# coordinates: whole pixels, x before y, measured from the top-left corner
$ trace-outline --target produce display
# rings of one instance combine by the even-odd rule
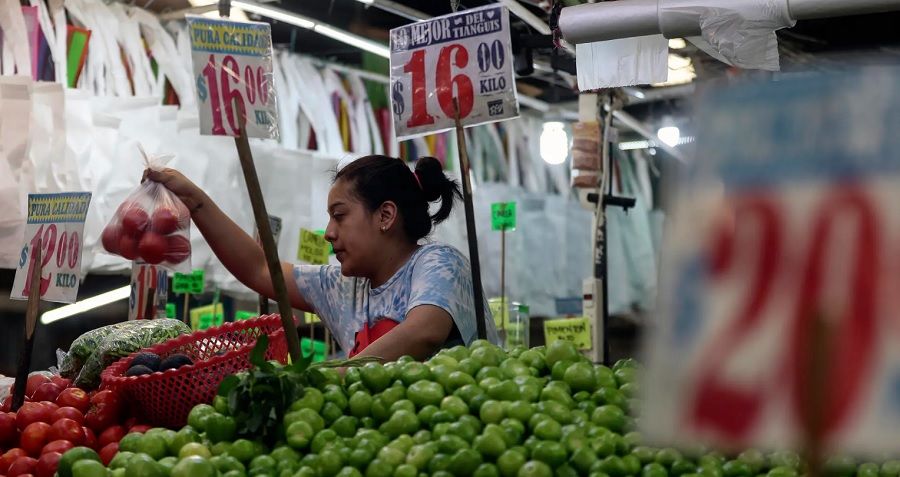
[[[76,339],[60,365],[60,375],[73,378],[76,386],[86,389],[95,389],[100,383],[100,375],[104,369],[119,359],[153,345],[191,332],[191,328],[178,320],[165,319],[161,320],[137,320],[111,325],[88,332]]]
[[[621,361],[611,368],[593,365],[568,342],[556,342],[547,347],[508,351],[479,340],[471,346],[443,350],[424,364],[408,358],[384,365],[374,362],[348,368],[344,376],[322,364],[297,363],[285,366],[261,360],[263,350],[253,350],[253,369],[224,380],[213,403],[194,406],[183,429],[159,428],[123,436],[113,457],[78,447],[64,454],[58,468],[60,477],[129,476],[225,476],[321,477],[438,476],[488,476],[711,477],[794,477],[802,470],[800,460],[793,454],[766,455],[750,450],[730,460],[717,453],[681,453],[674,449],[655,449],[642,445],[640,433],[635,432],[636,363],[631,360]],[[345,367],[348,361],[330,364]]]
[[[4,412],[0,412],[0,475],[12,476],[31,475],[38,477],[52,477],[57,473],[58,467],[73,459],[82,460],[90,456],[103,456],[110,459],[118,453],[118,442],[128,433],[140,433],[150,430],[149,426],[141,425],[133,418],[128,418],[127,406],[121,396],[115,391],[107,390],[90,392],[74,387],[61,378],[52,379],[40,374],[34,374],[29,377],[26,388],[26,401],[17,412],[8,412],[8,402],[4,402]]]

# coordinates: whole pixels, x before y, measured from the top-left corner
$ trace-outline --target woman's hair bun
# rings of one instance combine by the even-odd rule
[[[417,160],[415,167],[415,173],[421,186],[426,200],[430,202],[441,201],[440,207],[431,217],[433,223],[438,224],[450,216],[455,198],[461,198],[460,186],[458,182],[447,177],[439,160],[433,157],[425,156]]]

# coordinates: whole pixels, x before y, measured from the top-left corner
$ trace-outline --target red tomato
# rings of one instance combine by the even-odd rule
[[[44,422],[35,422],[26,427],[23,431],[20,440],[20,445],[29,455],[38,456],[42,448],[53,439],[50,438],[52,427],[48,424]]]
[[[5,412],[9,412],[11,411],[11,407],[12,395],[10,394],[0,402],[0,411]]]
[[[52,419],[52,414],[57,411],[60,407],[61,406],[59,406],[53,402],[49,401],[41,401],[37,403],[43,406],[50,412],[51,417]],[[52,420],[48,420],[47,423],[52,423]]]
[[[93,431],[87,427],[83,427],[84,440],[82,445],[95,450],[98,449],[97,440]]]
[[[41,402],[42,401],[54,402],[57,398],[63,389],[59,386],[51,382],[48,382],[41,385],[34,393],[31,397],[33,401]]]
[[[172,264],[178,264],[183,262],[190,257],[191,247],[189,240],[185,237],[181,235],[172,235],[168,237],[168,250],[165,256],[165,261]]]
[[[137,248],[137,240],[133,237],[123,234],[120,238],[119,245],[119,249],[118,254],[124,258],[128,260],[133,260],[137,257],[138,253]]]
[[[165,237],[155,232],[150,231],[143,234],[138,244],[138,253],[146,262],[154,265],[162,262],[167,251],[168,243]]]
[[[126,429],[130,429],[133,427],[138,425],[139,423],[138,419],[135,417],[130,417],[125,421],[124,425]]]
[[[49,422],[52,412],[46,407],[38,403],[25,402],[16,414],[16,425],[19,430],[23,430],[31,424],[37,422]]]
[[[123,235],[135,236],[139,233],[144,231],[148,225],[149,219],[148,213],[138,206],[134,205],[123,212],[121,219],[121,224]]]
[[[62,456],[62,454],[58,452],[50,452],[42,455],[38,460],[35,471],[36,477],[53,477],[57,471],[59,462]]]
[[[120,425],[114,425],[102,431],[98,438],[98,444],[100,447],[104,447],[112,443],[118,443],[126,434],[126,428]]]
[[[44,446],[41,450],[40,454],[42,455],[55,452],[62,454],[76,446],[73,443],[67,440],[53,440]]]
[[[153,427],[146,425],[136,425],[128,429],[128,434],[134,433],[138,433],[143,434],[145,433]]]
[[[71,407],[76,409],[83,413],[88,411],[91,403],[90,398],[86,392],[78,388],[67,388],[62,391],[55,401],[57,405],[64,407]]]
[[[54,423],[61,419],[66,418],[72,420],[76,422],[80,425],[84,425],[84,416],[79,410],[72,407],[62,407],[53,412],[51,416],[51,422]]]
[[[82,426],[77,422],[71,419],[66,418],[62,418],[53,423],[51,432],[50,433],[50,440],[67,440],[77,445],[81,445],[86,437]]]
[[[101,242],[104,249],[108,252],[115,254],[119,254],[119,244],[121,233],[118,227],[119,226],[111,225],[104,229],[101,235]]]
[[[37,390],[40,386],[47,383],[51,383],[50,378],[40,374],[34,374],[29,376],[26,382],[26,388],[25,395],[30,398]]]
[[[91,397],[91,403],[98,405],[104,404],[107,405],[113,405],[116,410],[121,410],[124,403],[122,396],[118,392],[110,390],[104,390],[98,392]]]
[[[53,376],[50,378],[52,382],[60,387],[60,388],[65,389],[71,386],[71,380],[64,378],[60,376]]]
[[[15,448],[9,450],[0,457],[0,473],[6,473],[11,465],[20,457],[25,457],[28,455],[26,451],[20,448]]]
[[[101,462],[104,466],[108,466],[110,462],[115,456],[118,452],[119,448],[119,443],[110,443],[102,448],[98,453],[101,460]]]
[[[29,474],[33,474],[36,469],[37,459],[30,457],[20,457],[10,466],[7,472],[7,477],[20,477]]]
[[[12,413],[0,412],[0,444],[11,443],[16,436],[16,415]]]
[[[167,207],[161,207],[154,212],[151,218],[151,229],[156,232],[162,235],[168,235],[175,231],[179,228],[179,217],[177,212]]]

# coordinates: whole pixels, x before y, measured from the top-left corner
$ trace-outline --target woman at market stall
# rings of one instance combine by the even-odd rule
[[[297,309],[316,313],[332,332],[343,350],[350,356],[377,356],[389,361],[408,355],[421,360],[446,347],[469,344],[477,338],[472,275],[468,260],[455,247],[438,243],[423,243],[435,226],[448,218],[460,193],[458,182],[447,178],[437,158],[425,157],[417,160],[414,173],[402,160],[378,155],[371,155],[357,159],[335,172],[327,203],[329,218],[324,237],[332,244],[339,266],[294,265],[282,262],[285,277],[294,277],[294,286],[287,286],[291,305]],[[263,296],[274,297],[272,281],[263,251],[255,241],[217,207],[205,192],[177,171],[168,169],[162,172],[146,171],[146,178],[163,184],[180,198],[190,210],[192,219],[219,260],[242,283]],[[496,328],[486,302],[484,303],[488,340],[498,343]],[[429,213],[429,205],[435,202],[441,203],[433,215]]]

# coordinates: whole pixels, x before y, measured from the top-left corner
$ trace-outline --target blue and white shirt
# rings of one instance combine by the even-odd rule
[[[354,344],[356,333],[362,330],[366,322],[371,329],[383,316],[399,322],[404,321],[408,312],[419,305],[433,305],[445,310],[453,319],[462,340],[448,340],[444,348],[460,344],[468,345],[477,338],[477,326],[474,305],[474,291],[470,263],[456,248],[445,244],[430,243],[420,247],[400,270],[385,283],[373,290],[368,279],[342,276],[340,265],[299,265],[294,268],[295,284],[307,303],[332,332],[343,350],[350,350]],[[493,343],[499,343],[499,336],[486,299],[484,304],[487,339]]]

